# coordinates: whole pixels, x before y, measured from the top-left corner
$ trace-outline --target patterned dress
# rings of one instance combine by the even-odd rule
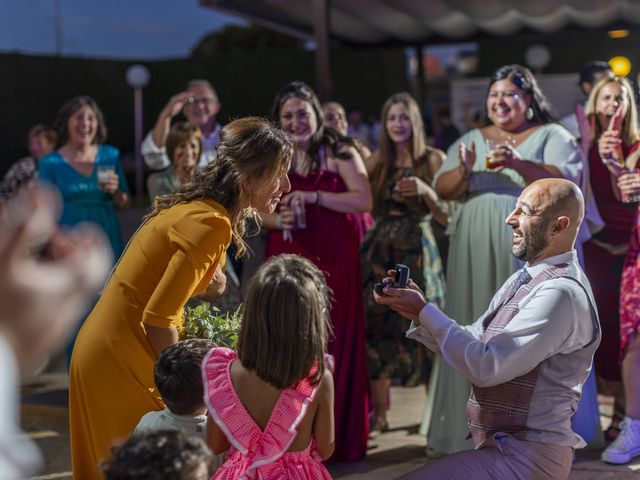
[[[620,295],[620,317],[621,339],[621,358],[623,358],[629,341],[633,334],[637,334],[640,328],[640,203],[637,208],[631,240],[624,267],[622,277]]]
[[[385,186],[381,206],[374,211],[375,224],[368,233],[361,247],[361,260],[365,285],[364,295],[366,322],[366,342],[368,358],[368,373],[370,379],[389,378],[399,379],[404,386],[413,386],[427,382],[430,370],[426,347],[404,336],[411,322],[387,307],[376,304],[372,294],[374,284],[380,282],[398,262],[409,267],[413,281],[424,291],[430,302],[442,304],[444,295],[444,282],[442,265],[434,235],[429,222],[428,208],[421,199],[403,197],[394,191],[395,184],[401,178],[415,175],[428,182],[426,163],[412,168],[392,168]]]
[[[231,363],[238,358],[235,351],[219,346],[209,352],[203,363],[203,382],[205,390],[205,399],[211,416],[225,434],[231,446],[228,452],[227,460],[211,479],[217,480],[254,479],[327,480],[331,478],[315,448],[313,439],[307,448],[301,451],[287,451],[297,435],[297,427],[303,418],[308,406],[314,399],[317,389],[308,379],[302,379],[294,386],[282,391],[264,430],[257,424],[246,409],[235,391],[230,374]]]

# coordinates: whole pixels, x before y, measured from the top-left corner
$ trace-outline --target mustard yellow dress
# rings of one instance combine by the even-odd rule
[[[147,412],[165,408],[154,384],[153,372],[156,355],[145,334],[144,324],[162,328],[178,327],[183,321],[183,307],[189,298],[205,290],[219,262],[223,262],[232,236],[230,221],[224,208],[213,200],[198,200],[172,206],[143,224],[135,234],[115,268],[98,302],[79,332],[72,355],[69,385],[69,406],[73,477],[82,480],[101,479],[97,464],[108,457],[111,445],[132,433],[140,418]]]

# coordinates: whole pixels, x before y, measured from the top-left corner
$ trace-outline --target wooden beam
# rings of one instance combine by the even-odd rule
[[[425,110],[426,92],[425,71],[425,67],[423,59],[423,46],[419,45],[414,47],[417,61],[416,76],[415,80],[416,82],[416,100],[420,109],[421,113]]]
[[[313,14],[314,36],[316,47],[315,57],[316,79],[316,89],[321,101],[323,102],[331,99],[332,89],[330,58],[330,0],[312,0],[313,6]]]

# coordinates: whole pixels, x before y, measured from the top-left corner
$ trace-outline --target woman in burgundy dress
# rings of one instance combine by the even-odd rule
[[[638,372],[640,368],[640,204],[637,204],[628,253],[625,262],[622,277],[620,293],[620,331],[621,335],[620,351],[622,362],[623,383],[625,392],[626,411],[620,434],[602,453],[601,457],[605,462],[617,464],[627,463],[640,454],[640,376]],[[637,156],[633,161],[633,168],[627,168],[632,172],[619,176],[618,183],[622,201],[628,201],[632,195],[636,203],[640,198],[640,174],[637,168]]]
[[[279,215],[264,219],[264,225],[270,229],[266,256],[288,253],[298,254],[311,260],[325,273],[327,282],[333,293],[333,300],[330,313],[333,330],[333,338],[329,345],[329,351],[335,358],[335,425],[336,448],[332,460],[360,460],[365,454],[368,435],[367,361],[365,347],[363,301],[358,232],[350,213],[370,211],[372,199],[365,166],[352,141],[331,128],[325,128],[323,112],[317,97],[311,88],[302,82],[292,82],[281,89],[275,99],[271,117],[296,139],[298,149],[290,170],[291,192],[282,199]]]
[[[591,184],[598,209],[606,225],[584,247],[586,272],[590,281],[596,301],[602,329],[602,341],[595,355],[595,368],[601,393],[613,394],[616,399],[614,417],[611,428],[606,433],[610,439],[615,437],[624,412],[620,365],[612,359],[617,358],[620,341],[619,324],[619,303],[620,281],[634,215],[633,205],[621,203],[617,197],[616,176],[610,174],[605,162],[617,160],[622,162],[637,149],[640,143],[637,131],[636,112],[631,87],[626,79],[620,77],[604,78],[594,86],[587,103],[587,114],[592,126],[592,142],[589,152],[589,161]]]

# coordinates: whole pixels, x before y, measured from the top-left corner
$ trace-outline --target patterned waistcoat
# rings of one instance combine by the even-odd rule
[[[538,376],[539,364],[529,372],[500,385],[484,388],[473,385],[470,397],[467,403],[466,410],[468,416],[470,433],[477,445],[483,442],[487,437],[496,432],[506,432],[517,438],[522,438],[527,429],[527,422],[531,400]],[[567,275],[567,263],[546,268],[524,285],[509,299],[510,289],[504,289],[498,308],[485,316],[485,323],[493,315],[492,319],[481,336],[481,341],[486,344],[491,338],[499,334],[519,311],[518,303],[532,291],[535,287],[545,281],[560,277],[574,278]]]

